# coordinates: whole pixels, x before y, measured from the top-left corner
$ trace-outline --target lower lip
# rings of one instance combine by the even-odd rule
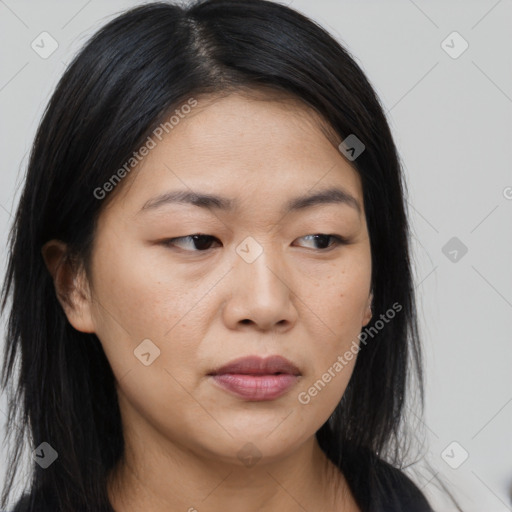
[[[216,383],[226,390],[239,397],[251,401],[264,401],[276,399],[286,393],[298,380],[297,376],[289,374],[256,375],[238,374],[221,374],[212,376]]]

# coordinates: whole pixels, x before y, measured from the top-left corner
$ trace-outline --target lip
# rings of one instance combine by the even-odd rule
[[[285,394],[298,380],[301,374],[299,370],[292,362],[281,356],[272,356],[265,358],[257,356],[250,356],[237,359],[208,374],[217,385],[234,395],[249,401],[262,401],[273,400]]]
[[[289,360],[281,356],[276,355],[263,358],[255,355],[238,358],[232,361],[212,372],[208,375],[235,374],[260,375],[270,375],[278,373],[296,375],[300,375],[299,369]]]

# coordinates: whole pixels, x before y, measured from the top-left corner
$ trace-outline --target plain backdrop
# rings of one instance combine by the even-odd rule
[[[349,50],[366,74],[383,102],[406,172],[409,212],[413,230],[414,265],[426,370],[426,410],[423,425],[429,437],[425,457],[440,477],[449,485],[466,512],[503,512],[512,510],[512,269],[512,4],[511,0],[451,1],[389,0],[370,1],[338,0],[294,0],[288,4],[319,22]],[[5,271],[7,237],[27,163],[27,155],[46,102],[69,61],[92,33],[122,10],[143,2],[123,0],[110,1],[88,0],[46,1],[0,0],[0,89],[1,127],[0,219],[2,279]],[[431,474],[417,470],[413,477],[439,512],[456,510],[440,493]],[[59,47],[45,59],[30,46],[46,31]],[[5,400],[0,403],[0,419],[5,420]],[[5,471],[5,463],[0,463],[0,479]]]

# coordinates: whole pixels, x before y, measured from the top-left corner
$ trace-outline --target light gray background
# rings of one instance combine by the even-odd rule
[[[407,173],[409,207],[413,231],[415,274],[425,355],[427,394],[425,424],[429,443],[426,457],[440,477],[449,484],[466,512],[503,512],[512,510],[512,345],[511,341],[512,295],[512,4],[511,0],[452,1],[388,0],[384,1],[294,0],[289,4],[318,21],[350,51],[366,73],[383,102]],[[50,95],[70,59],[90,35],[122,9],[142,3],[137,1],[68,0],[64,2],[0,0],[0,106],[2,111],[0,217],[2,261],[5,270],[5,243],[35,130]],[[455,510],[440,494],[429,474],[418,470],[413,476],[439,512]],[[43,60],[30,46],[43,30],[49,32],[60,46],[51,56]],[[443,247],[454,236],[469,249],[454,262],[443,253]],[[469,45],[466,51],[454,59],[442,47],[451,46],[451,52],[460,52],[463,42],[449,35],[456,30]],[[461,461],[464,449],[470,456],[456,469],[449,466]],[[0,466],[0,479],[6,467]]]

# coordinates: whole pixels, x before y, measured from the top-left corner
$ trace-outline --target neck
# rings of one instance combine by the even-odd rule
[[[220,510],[243,510],[247,512],[293,512],[301,510],[323,510],[358,511],[345,479],[337,467],[328,460],[314,436],[309,439],[293,452],[276,460],[267,461],[265,457],[253,464],[248,461],[244,464],[239,461],[227,462],[194,453],[190,450],[163,439],[154,437],[148,442],[148,436],[132,435],[125,431],[125,449],[124,458],[110,475],[108,486],[111,503],[116,512],[133,512],[143,510],[158,512],[177,510],[192,512],[212,512]]]

